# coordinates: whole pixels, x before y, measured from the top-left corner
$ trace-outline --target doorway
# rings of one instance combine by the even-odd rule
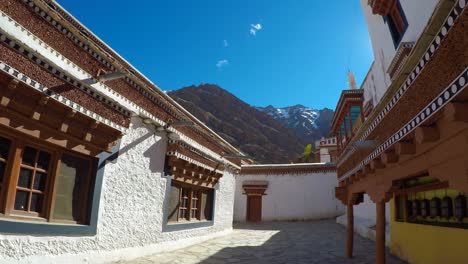
[[[262,217],[262,196],[260,195],[248,195],[247,198],[247,221],[252,222],[260,222]]]

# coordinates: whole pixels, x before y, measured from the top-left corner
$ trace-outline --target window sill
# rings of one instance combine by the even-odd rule
[[[28,235],[45,236],[94,236],[96,233],[96,227],[85,225],[67,223],[51,222],[39,221],[31,219],[27,219],[23,218],[22,219],[14,218],[5,218],[1,217],[0,220],[0,234]]]
[[[174,222],[170,222],[166,223],[163,227],[163,232],[169,232],[185,230],[199,228],[205,227],[209,227],[214,225],[214,221],[212,220],[198,220],[196,221],[188,221]]]

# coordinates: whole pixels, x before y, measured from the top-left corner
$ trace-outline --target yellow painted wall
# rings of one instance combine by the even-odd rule
[[[434,226],[399,222],[394,221],[394,204],[392,199],[391,204],[391,236],[390,247],[391,253],[412,264],[468,264],[468,229],[451,228]]]

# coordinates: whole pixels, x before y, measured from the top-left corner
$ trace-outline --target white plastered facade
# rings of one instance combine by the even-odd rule
[[[371,65],[369,73],[362,86],[364,90],[364,104],[372,99],[374,107],[378,103],[385,93],[391,82],[390,77],[387,71],[396,53],[396,48],[392,39],[389,28],[381,15],[373,15],[371,8],[368,4],[368,0],[360,0],[362,9],[366,20],[374,54],[374,63]],[[406,42],[416,42],[419,38],[430,18],[439,0],[426,0],[422,1],[408,0],[399,0],[408,24],[408,26],[399,44]]]
[[[312,220],[332,218],[342,214],[344,211],[344,207],[335,197],[335,188],[337,185],[337,179],[336,172],[319,172],[298,174],[294,173],[286,174],[258,174],[246,175],[242,174],[236,176],[236,189],[234,207],[234,220],[241,222],[246,221],[247,203],[247,197],[244,193],[243,188],[243,182],[254,181],[264,181],[268,182],[268,186],[266,190],[266,195],[262,196],[262,221],[295,221]]]
[[[121,140],[119,156],[115,162],[106,164],[104,174],[96,235],[80,237],[0,235],[0,263],[107,263],[113,261],[129,259],[186,246],[228,233],[232,230],[234,191],[235,185],[234,173],[229,170],[225,171],[224,175],[215,187],[214,220],[212,226],[185,229],[178,231],[167,232],[163,231],[165,223],[165,202],[170,190],[170,177],[164,175],[164,164],[167,142],[166,133],[156,132],[154,126],[144,124],[139,117],[132,117],[130,128]]]

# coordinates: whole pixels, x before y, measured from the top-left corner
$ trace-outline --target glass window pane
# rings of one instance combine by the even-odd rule
[[[180,188],[176,186],[171,186],[169,201],[168,220],[169,221],[177,221],[177,214],[179,206],[180,192]]]
[[[10,149],[11,141],[7,139],[3,138],[0,138],[0,158],[5,159],[9,158],[8,157],[9,149]]]
[[[29,192],[17,191],[16,196],[14,208],[16,210],[20,210],[27,211],[27,207],[29,196]]]
[[[54,212],[53,218],[57,219],[79,221],[81,217],[81,212],[87,205],[84,200],[87,197],[88,193],[84,193],[85,191],[84,187],[88,179],[88,173],[90,169],[91,163],[90,161],[73,156],[65,154],[62,157],[57,181]]]
[[[0,184],[1,186],[3,181],[5,170],[6,164],[2,162],[0,162]]]
[[[44,191],[45,189],[47,174],[39,172],[36,171],[33,187],[33,189],[37,190]]]
[[[41,151],[39,155],[37,166],[37,168],[43,169],[44,170],[48,170],[50,160],[51,156],[49,153]]]
[[[213,192],[211,191],[203,191],[202,195],[201,206],[200,211],[201,209],[201,217],[202,219],[211,220],[212,218],[212,214],[213,196]]]
[[[182,190],[182,206],[180,207],[187,208],[188,208],[188,189],[184,188]]]
[[[43,195],[39,194],[37,194],[33,193],[31,199],[31,204],[30,211],[32,212],[36,212],[40,213],[42,210]]]
[[[31,186],[32,175],[33,171],[28,169],[22,168],[21,167],[18,180],[18,184],[17,184],[19,187],[30,188]]]
[[[22,164],[28,165],[30,166],[34,166],[36,154],[37,150],[33,148],[29,147],[26,147],[24,150],[22,158]]]

